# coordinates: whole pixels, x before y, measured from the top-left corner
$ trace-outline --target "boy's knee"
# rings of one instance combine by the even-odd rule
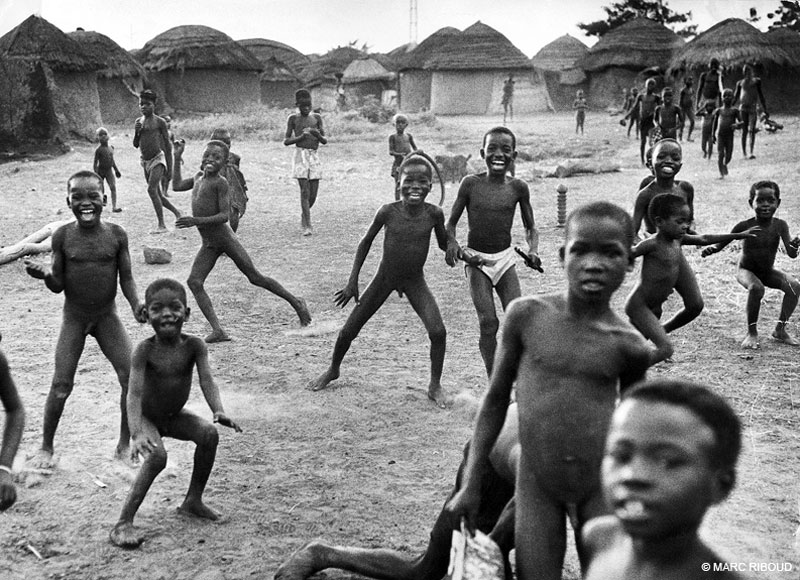
[[[442,325],[438,325],[432,328],[428,331],[428,335],[430,340],[432,344],[442,344],[446,343],[446,329],[443,324]]]
[[[198,446],[206,448],[216,448],[219,441],[219,436],[217,428],[210,424],[202,428],[198,441]]]
[[[51,386],[51,392],[56,398],[61,399],[65,399],[69,397],[75,384],[71,381],[62,380],[58,379],[54,379]]]
[[[203,281],[198,278],[193,277],[189,277],[186,283],[192,293],[195,294],[203,289]]]
[[[760,300],[764,297],[765,293],[765,287],[761,282],[757,282],[750,285],[748,291],[751,296]]]
[[[685,305],[686,312],[694,317],[699,316],[702,312],[704,308],[704,302],[702,298],[699,298],[691,301]]]
[[[479,325],[481,334],[485,335],[489,334],[494,335],[496,334],[499,328],[499,320],[495,315],[489,314],[487,315],[479,315]]]
[[[159,471],[161,471],[166,468],[168,456],[163,446],[158,448],[154,448],[148,455],[146,461],[152,467]]]

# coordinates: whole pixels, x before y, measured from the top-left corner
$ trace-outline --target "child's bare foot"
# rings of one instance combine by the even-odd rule
[[[53,457],[53,452],[49,450],[39,449],[33,457],[31,463],[32,467],[37,470],[49,471],[57,467]]]
[[[169,232],[165,225],[161,224],[158,227],[150,232],[152,234],[161,234]]]
[[[143,535],[129,522],[118,522],[114,527],[109,534],[109,539],[111,543],[119,547],[130,549],[138,547],[144,540]]]
[[[324,563],[317,556],[316,549],[319,545],[310,541],[292,554],[289,559],[280,566],[274,576],[274,580],[305,580],[310,576],[324,567]]]
[[[338,370],[328,369],[327,371],[315,379],[308,383],[307,388],[312,391],[318,391],[323,389],[328,386],[329,383],[339,378],[339,374]]]
[[[305,300],[301,298],[298,300],[298,304],[295,308],[297,314],[300,320],[301,326],[307,326],[311,323],[312,319]]]
[[[303,236],[311,236],[313,233],[313,231],[311,227],[310,226],[308,227],[303,228],[302,235]]]
[[[748,334],[741,344],[741,347],[745,349],[758,349],[760,345],[759,344],[758,335]]]
[[[448,398],[446,393],[440,384],[430,383],[428,391],[428,398],[434,402],[438,407],[443,409],[447,408]]]
[[[214,520],[219,519],[219,515],[208,507],[199,499],[195,499],[191,500],[187,498],[177,509],[181,513],[207,519]]]
[[[216,343],[220,342],[231,341],[231,338],[224,331],[220,330],[221,331],[214,331],[210,334],[204,339],[207,344]]]
[[[112,210],[113,213],[119,213],[123,211],[121,207],[114,207]]]
[[[790,336],[783,327],[782,324],[780,329],[775,329],[772,334],[772,338],[787,345],[792,346],[800,346],[800,342],[799,342]]]

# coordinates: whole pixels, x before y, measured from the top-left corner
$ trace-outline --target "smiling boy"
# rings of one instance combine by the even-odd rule
[[[53,468],[54,436],[66,402],[73,389],[75,372],[88,335],[94,336],[102,351],[114,368],[121,387],[120,407],[121,411],[120,432],[115,454],[118,459],[127,459],[130,439],[125,402],[129,380],[131,346],[129,337],[118,316],[115,303],[117,281],[137,320],[144,323],[144,315],[132,274],[127,235],[122,227],[100,220],[103,209],[103,182],[99,175],[91,171],[79,171],[67,180],[67,202],[77,220],[58,228],[52,236],[52,263],[51,268],[25,261],[26,271],[32,277],[43,280],[48,289],[56,293],[64,292],[63,320],[55,351],[55,371],[45,407],[42,445],[35,464],[41,468]]]
[[[520,208],[531,267],[536,268],[542,266],[538,253],[538,238],[528,186],[523,180],[506,177],[517,156],[515,134],[505,127],[496,127],[486,132],[480,153],[487,167],[487,172],[468,176],[462,180],[446,226],[449,240],[446,256],[447,263],[453,266],[458,259],[464,260],[471,295],[478,317],[480,330],[479,349],[488,375],[491,375],[497,343],[496,336],[499,326],[494,300],[494,292],[498,294],[504,310],[513,299],[521,295],[520,283],[516,272],[511,232],[517,206]],[[456,240],[456,227],[464,209],[468,218],[468,247],[462,249]]]

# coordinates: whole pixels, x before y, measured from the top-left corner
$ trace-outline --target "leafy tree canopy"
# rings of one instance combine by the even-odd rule
[[[666,0],[620,0],[602,8],[607,14],[607,19],[588,23],[581,23],[577,25],[588,36],[594,36],[601,37],[610,31],[638,17],[645,17],[661,23],[675,31],[679,36],[688,37],[695,35],[697,30],[697,25],[688,25],[678,28],[676,26],[690,21],[692,16],[691,11],[684,13],[675,12],[669,7]]]
[[[800,3],[796,0],[781,0],[780,5],[777,9],[766,14],[767,19],[774,20],[770,24],[769,29],[784,27],[800,32]],[[751,8],[749,22],[756,22],[761,19],[757,12],[756,8]]]

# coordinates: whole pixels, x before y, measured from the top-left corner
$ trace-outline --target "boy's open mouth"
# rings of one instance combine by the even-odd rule
[[[644,503],[638,500],[626,500],[618,504],[615,512],[618,518],[624,521],[641,521],[647,519],[648,515],[648,512]]]

